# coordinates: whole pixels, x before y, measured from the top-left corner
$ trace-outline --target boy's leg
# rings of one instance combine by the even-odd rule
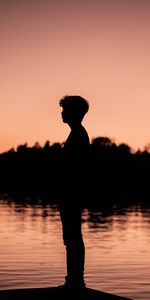
[[[84,279],[84,270],[85,254],[85,250],[81,229],[81,217],[82,213],[81,209],[75,208],[72,212],[68,207],[60,210],[60,214],[62,223],[63,239],[64,243],[66,247],[66,258],[67,268],[66,285],[71,286],[76,286],[83,287],[85,286]]]

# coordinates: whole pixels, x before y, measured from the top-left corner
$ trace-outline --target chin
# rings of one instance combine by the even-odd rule
[[[63,119],[61,120],[65,123],[67,123],[67,120]]]

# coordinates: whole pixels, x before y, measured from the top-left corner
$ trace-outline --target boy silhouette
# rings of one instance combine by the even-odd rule
[[[71,130],[67,139],[62,148],[62,165],[61,198],[59,206],[62,225],[63,242],[66,248],[66,257],[67,273],[63,287],[72,288],[76,289],[85,287],[84,276],[85,248],[82,235],[81,224],[83,199],[86,187],[86,181],[85,179],[88,155],[89,145],[90,144],[88,135],[82,124],[82,120],[89,109],[89,104],[85,99],[78,95],[64,96],[59,102],[59,104],[62,108],[62,113],[61,113],[63,122],[68,124]]]

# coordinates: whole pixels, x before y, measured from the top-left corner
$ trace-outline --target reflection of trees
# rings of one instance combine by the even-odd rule
[[[119,231],[123,231],[127,229],[131,220],[133,224],[133,217],[140,216],[140,221],[142,224],[142,228],[147,231],[150,227],[150,204],[146,203],[135,205],[127,204],[123,206],[119,204],[113,205],[107,202],[102,205],[96,206],[92,206],[88,208],[84,209],[82,219],[83,223],[87,223],[89,230],[93,232],[97,231],[101,231],[110,232],[117,227]],[[10,214],[14,214],[22,223],[22,230],[24,230],[24,225],[25,221],[30,219],[35,225],[38,221],[38,220],[44,224],[51,222],[60,222],[60,217],[57,205],[49,202],[49,198],[43,197],[44,198],[34,195],[27,196],[20,194],[15,195],[11,194],[3,196],[0,200],[7,205],[7,208],[10,207]]]
[[[128,206],[133,200],[140,201],[142,196],[142,201],[148,199],[150,194],[149,185],[150,155],[147,149],[133,153],[128,145],[124,144],[116,145],[114,141],[106,137],[97,137],[91,141],[88,168],[88,172],[86,177],[88,190],[85,190],[84,201],[84,205],[90,207],[93,205],[99,208],[104,202],[107,208],[109,204],[109,208],[116,203],[120,203],[121,206]],[[43,201],[52,201],[56,202],[57,197],[61,197],[60,181],[61,179],[61,153],[62,145],[58,143],[51,144],[47,140],[42,148],[37,141],[33,147],[28,147],[27,143],[18,146],[16,150],[12,148],[7,152],[0,154],[0,191],[4,193],[9,192],[24,195],[32,195],[32,200],[34,203],[34,197],[42,196]],[[80,201],[84,200],[80,196]]]
[[[91,210],[89,209],[86,214],[86,222],[88,222],[88,225],[90,229],[95,230],[97,229],[101,230],[111,230],[112,226],[112,214],[111,210],[110,213],[105,213],[101,211],[97,211]]]
[[[86,210],[86,211],[83,216],[83,220],[84,222],[88,222],[88,226],[90,230],[95,231],[111,231],[115,228],[117,227],[119,231],[123,231],[127,229],[130,221],[131,216],[136,214],[136,207],[131,205],[130,209],[126,207],[116,206],[110,208],[108,205],[107,209],[103,209],[103,207],[99,208],[99,210],[90,209]],[[143,215],[143,219],[144,218],[148,215],[147,214]],[[140,212],[140,206],[137,206],[137,207]]]
[[[6,194],[8,195],[3,195],[0,199],[4,203],[9,207],[10,207],[11,212],[12,210],[23,222],[26,218],[30,218],[33,220],[38,218],[39,217],[45,221],[50,219],[52,221],[58,221],[59,217],[59,215],[58,208],[56,204],[51,204],[47,201],[44,201],[44,199],[37,197],[35,197],[35,195],[29,197],[24,195],[19,194],[13,195],[15,194]]]

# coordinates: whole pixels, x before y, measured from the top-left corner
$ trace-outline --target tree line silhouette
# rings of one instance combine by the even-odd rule
[[[108,137],[98,137],[93,139],[90,145],[90,149],[86,171],[83,176],[86,183],[87,188],[84,195],[79,195],[79,201],[82,201],[84,206],[99,205],[105,201],[111,203],[117,202],[124,204],[131,201],[141,202],[145,201],[149,201],[150,191],[149,186],[150,154],[147,148],[143,151],[139,150],[133,153],[128,145],[123,143],[118,145]],[[42,148],[37,142],[33,147],[28,147],[27,143],[18,146],[16,150],[13,148],[6,152],[0,154],[0,192],[4,194],[11,193],[34,194],[48,197],[50,202],[58,203],[61,196],[61,176],[63,176],[61,169],[61,156],[62,144],[58,143],[51,144],[47,140],[45,144]]]

